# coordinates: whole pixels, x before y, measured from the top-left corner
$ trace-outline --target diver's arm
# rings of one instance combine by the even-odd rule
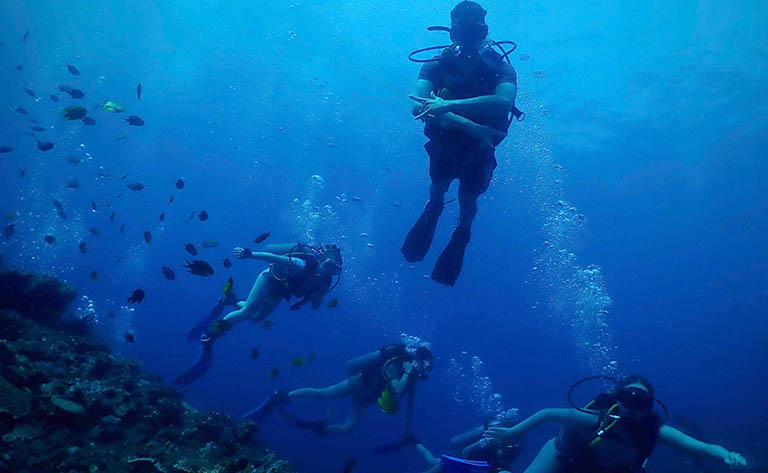
[[[468,98],[464,99],[446,100],[447,111],[460,115],[483,113],[494,112],[498,111],[503,112],[510,112],[515,103],[517,88],[515,84],[511,82],[502,82],[497,86],[493,95],[488,95]]]
[[[459,451],[481,439],[485,430],[485,425],[481,425],[453,437],[450,439],[451,449],[455,451]]]
[[[409,382],[409,378],[413,375],[413,366],[411,362],[407,362],[403,364],[404,373],[400,379],[396,379],[391,381],[391,387],[393,392],[396,396],[400,396],[404,394],[408,387]]]
[[[413,91],[412,96],[419,97],[429,97],[431,92],[435,90],[434,84],[428,80],[424,79],[418,79],[415,86]],[[422,112],[424,108],[424,104],[416,102],[412,108],[412,115],[417,116]]]
[[[306,265],[305,261],[299,258],[289,258],[289,257],[266,252],[253,252],[247,248],[242,248],[238,247],[233,250],[234,255],[239,259],[256,259],[271,263],[288,265],[292,265],[300,269],[304,269]]]
[[[733,468],[746,467],[746,461],[740,454],[729,451],[721,446],[707,443],[698,440],[674,428],[667,426],[662,426],[659,431],[659,441],[667,445],[687,453],[699,456],[708,457],[721,460]]]
[[[505,135],[492,127],[481,125],[469,119],[454,113],[447,113],[434,117],[427,117],[428,120],[436,120],[441,127],[458,130],[463,132],[468,135],[481,140],[487,140],[492,142],[496,139],[503,138]]]
[[[557,422],[586,427],[594,425],[597,420],[596,415],[588,414],[575,409],[559,408],[550,408],[541,410],[511,428],[497,427],[491,427],[486,431],[485,436],[497,439],[502,443],[507,444],[512,442],[521,437],[528,432],[548,422]]]

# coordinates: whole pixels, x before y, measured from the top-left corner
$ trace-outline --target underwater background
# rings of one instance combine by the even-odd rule
[[[271,230],[270,242],[338,243],[344,252],[344,273],[335,293],[339,307],[290,312],[284,304],[272,314],[273,328],[243,323],[217,343],[213,368],[202,380],[184,390],[187,403],[239,416],[276,389],[331,385],[343,379],[345,361],[408,335],[430,342],[437,359],[430,379],[418,387],[413,430],[434,453],[448,450],[449,437],[513,407],[524,417],[544,407],[565,406],[567,389],[580,378],[595,374],[648,376],[680,428],[758,460],[768,439],[768,349],[768,252],[766,248],[768,201],[768,12],[764,2],[666,1],[637,2],[485,1],[491,39],[516,41],[512,62],[518,74],[518,107],[527,113],[497,150],[498,168],[480,206],[460,281],[450,289],[425,277],[450,235],[459,207],[448,204],[426,261],[413,267],[400,256],[400,244],[427,201],[428,177],[421,123],[412,120],[408,98],[420,68],[406,59],[412,49],[447,43],[443,33],[426,32],[426,26],[445,23],[455,2],[273,1],[60,2],[7,0],[0,12],[0,66],[2,73],[0,145],[13,149],[0,155],[0,209],[14,232],[0,241],[6,265],[59,276],[79,290],[71,316],[89,319],[115,352],[141,361],[144,368],[169,380],[189,363],[198,347],[185,334],[214,303],[229,275],[242,298],[265,264],[233,259],[233,246],[253,246],[255,235]],[[386,416],[372,406],[353,435],[318,437],[272,417],[260,430],[267,444],[305,473],[340,471],[348,456],[365,472],[427,470],[414,448],[376,457],[370,450],[401,435],[404,415]],[[219,246],[197,249],[216,271],[209,279],[184,272],[185,245],[213,239]],[[309,417],[338,419],[346,413],[343,402],[294,401],[297,410]],[[675,453],[659,447],[649,464],[649,471],[700,471]],[[530,434],[516,466],[521,472],[557,427],[553,425]],[[86,106],[96,125],[62,119],[61,110],[70,105]],[[123,115],[92,108],[107,99],[126,107]],[[72,99],[58,90],[63,84],[84,91],[84,99]],[[141,305],[124,302],[139,287],[147,294]],[[292,358],[315,355],[313,364],[292,367]],[[592,384],[579,398],[588,401],[602,387]],[[132,127],[123,119],[140,115],[146,125]],[[176,280],[163,278],[163,265],[176,271]],[[68,218],[58,216],[52,200],[59,200]],[[146,185],[141,192],[125,188],[132,181]],[[36,140],[55,145],[42,152]]]

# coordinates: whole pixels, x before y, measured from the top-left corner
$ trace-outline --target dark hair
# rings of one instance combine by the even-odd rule
[[[416,349],[415,353],[414,358],[418,360],[423,360],[432,362],[434,360],[434,356],[433,355],[429,349],[425,347],[420,347]]]
[[[487,12],[478,3],[469,0],[465,0],[456,5],[450,13],[451,21],[453,23],[461,23],[466,22],[481,23],[485,23],[485,16]]]
[[[628,376],[620,379],[614,388],[613,394],[616,394],[627,386],[633,384],[640,384],[644,386],[648,391],[649,395],[653,398],[655,398],[654,391],[653,387],[648,379],[642,376],[636,375]]]

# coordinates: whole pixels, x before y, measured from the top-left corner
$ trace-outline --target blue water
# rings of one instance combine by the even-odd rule
[[[765,247],[768,169],[768,11],[761,1],[484,2],[492,38],[517,41],[513,64],[518,73],[518,106],[527,114],[497,151],[498,166],[490,189],[482,198],[461,278],[454,288],[441,287],[425,277],[451,233],[459,208],[449,204],[426,262],[411,268],[398,249],[427,199],[428,175],[420,123],[412,121],[408,98],[419,68],[406,60],[409,51],[445,40],[425,26],[447,23],[453,2],[197,1],[79,3],[8,0],[0,13],[2,83],[0,145],[15,149],[0,156],[0,209],[17,232],[0,244],[8,265],[58,275],[79,289],[72,315],[88,317],[117,353],[141,360],[146,369],[170,379],[187,364],[197,348],[184,335],[215,300],[229,275],[243,296],[264,264],[231,258],[233,246],[251,246],[255,235],[271,229],[271,241],[337,242],[344,250],[344,275],[336,291],[339,308],[290,312],[283,306],[272,315],[273,329],[243,323],[217,343],[215,365],[202,381],[184,390],[189,404],[239,415],[275,389],[326,385],[342,380],[344,361],[410,334],[430,342],[437,357],[434,373],[418,390],[414,431],[436,453],[446,449],[449,437],[504,409],[518,408],[522,417],[548,406],[563,406],[569,384],[588,374],[645,374],[672,411],[696,421],[715,443],[758,457],[766,438],[768,255]],[[353,436],[319,438],[272,418],[261,430],[266,443],[305,472],[340,471],[347,455],[358,460],[357,472],[420,471],[427,469],[413,449],[375,458],[370,449],[398,437],[404,421],[371,408]],[[183,272],[184,244],[215,238],[221,245],[199,252],[217,271],[210,279]],[[295,408],[310,417],[344,416],[344,404],[301,401]],[[697,471],[661,447],[649,465],[649,471]],[[81,103],[98,122],[93,128],[60,119],[60,108]],[[516,466],[521,472],[556,426],[532,433]],[[40,152],[30,132],[30,117],[47,129],[36,137],[54,142],[52,151]],[[56,91],[62,83],[84,90],[86,98],[75,101]],[[110,99],[126,107],[123,116],[91,108]],[[125,299],[138,287],[148,294],[142,304],[126,307]],[[315,364],[292,368],[291,358],[315,352]],[[147,125],[130,128],[123,117],[141,115]],[[61,201],[69,217],[62,221],[54,211],[52,199]],[[174,282],[162,278],[163,264],[177,272]],[[126,182],[144,182],[146,191],[129,191]],[[211,218],[204,222],[187,216],[205,209]],[[65,64],[74,64],[82,75],[70,76]],[[220,264],[226,256],[235,262],[229,271]],[[178,177],[186,179],[183,191],[173,188]],[[126,331],[136,335],[133,345],[123,341]],[[79,179],[79,189],[66,189],[71,178]],[[58,239],[51,247],[42,238],[49,233]],[[266,378],[272,367],[281,370],[277,379]],[[144,230],[152,232],[152,244],[143,243]],[[77,250],[80,240],[88,243],[86,255]],[[262,356],[248,358],[255,346]],[[142,101],[134,92],[143,83]]]

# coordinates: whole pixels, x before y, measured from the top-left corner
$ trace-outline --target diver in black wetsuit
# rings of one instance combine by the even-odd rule
[[[525,473],[639,473],[644,471],[644,465],[658,442],[693,455],[721,460],[733,469],[744,468],[747,464],[743,456],[717,445],[708,444],[695,439],[674,428],[664,425],[662,419],[652,410],[655,401],[653,388],[646,378],[634,376],[617,382],[610,393],[603,393],[583,409],[544,409],[511,428],[493,427],[485,435],[502,443],[512,442],[521,435],[542,424],[551,421],[561,422],[565,424],[558,436],[546,443]]]
[[[485,19],[486,11],[477,3],[463,0],[451,12],[451,28],[438,27],[449,31],[453,45],[445,48],[439,57],[424,63],[411,98],[416,102],[412,111],[415,117],[425,122],[424,134],[430,139],[424,146],[430,158],[429,171],[431,182],[428,202],[422,214],[407,236],[401,250],[407,261],[416,262],[423,260],[431,244],[437,223],[444,207],[444,196],[453,180],[458,178],[460,212],[458,224],[449,243],[436,262],[432,274],[432,280],[453,287],[461,270],[466,246],[469,242],[472,224],[477,212],[477,199],[488,189],[496,164],[495,149],[506,136],[510,121],[510,111],[517,117],[523,114],[514,107],[517,90],[515,69],[503,60],[508,55],[496,52],[486,40],[488,29]]]

